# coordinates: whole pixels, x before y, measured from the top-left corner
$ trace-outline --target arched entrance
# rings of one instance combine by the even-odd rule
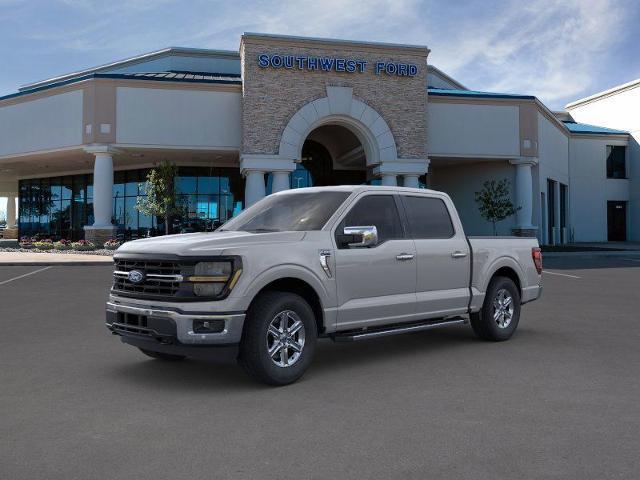
[[[366,156],[363,146],[357,136],[347,128],[341,125],[329,124],[314,128],[303,143],[299,165],[292,176],[292,188],[307,186],[354,185],[365,183],[368,179],[367,175]]]

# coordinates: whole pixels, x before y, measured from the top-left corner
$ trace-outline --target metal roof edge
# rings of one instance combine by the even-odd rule
[[[621,93],[627,90],[640,86],[640,79],[637,79],[611,88],[571,102],[565,105],[565,109],[569,110],[590,102],[597,101],[598,99]]]
[[[132,65],[137,64],[150,59],[159,58],[175,53],[190,55],[198,55],[228,57],[239,58],[239,53],[234,51],[192,48],[184,47],[169,47],[146,53],[120,60],[62,75],[20,86],[18,89],[19,92],[30,90],[49,84],[93,73],[98,73],[103,70],[121,66]]]

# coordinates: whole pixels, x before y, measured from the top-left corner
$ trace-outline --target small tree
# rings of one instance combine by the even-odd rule
[[[136,209],[145,215],[163,217],[165,222],[165,234],[169,234],[169,221],[171,217],[182,213],[182,209],[177,204],[177,196],[175,188],[174,179],[178,175],[178,170],[176,166],[167,161],[163,161],[148,173],[146,186],[140,185],[146,189],[146,196],[138,196]]]
[[[482,190],[475,193],[475,200],[478,206],[481,216],[492,223],[494,236],[497,236],[497,223],[515,214],[520,207],[516,208],[511,201],[510,194],[509,183],[507,179],[498,181],[492,180],[484,182]]]

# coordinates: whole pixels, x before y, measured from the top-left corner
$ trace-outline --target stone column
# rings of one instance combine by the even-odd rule
[[[91,241],[100,247],[107,240],[114,237],[116,228],[112,225],[113,207],[113,156],[115,152],[113,147],[101,145],[85,147],[85,151],[94,155],[93,205],[94,215],[94,223],[84,227],[86,240]]]
[[[16,195],[10,195],[7,197],[6,218],[6,229],[1,231],[0,232],[0,238],[14,240],[18,238],[18,231],[16,223],[16,207],[15,203]]]
[[[532,224],[533,204],[533,185],[532,166],[537,164],[537,158],[529,157],[524,157],[510,161],[516,168],[515,193],[516,200],[515,205],[519,209],[516,213],[516,225],[513,231],[513,235],[530,237],[535,236],[537,228]]]
[[[273,174],[272,183],[272,193],[275,193],[281,191],[290,189],[289,171],[275,171],[271,173]]]
[[[415,188],[419,188],[419,176],[417,175],[404,175],[403,178],[403,186],[406,187]]]
[[[12,229],[16,228],[16,201],[15,203],[16,197],[14,196],[7,196],[6,220],[7,224],[6,222],[7,229]]]
[[[397,186],[397,176],[394,174],[386,174],[386,173],[381,175],[381,184],[384,186]]]
[[[265,172],[261,170],[245,170],[245,208],[249,207],[265,197],[265,177],[264,179]]]
[[[295,169],[295,164],[292,158],[286,158],[278,155],[260,154],[241,154],[240,167],[241,173],[245,178],[245,208],[249,207],[266,196],[264,172],[273,172],[272,192],[276,192],[289,188],[289,173]]]

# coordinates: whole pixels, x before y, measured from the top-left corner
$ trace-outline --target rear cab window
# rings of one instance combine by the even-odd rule
[[[412,239],[445,239],[453,237],[456,234],[449,211],[444,201],[440,198],[435,197],[419,196],[401,195],[402,202],[405,208],[409,232]]]

